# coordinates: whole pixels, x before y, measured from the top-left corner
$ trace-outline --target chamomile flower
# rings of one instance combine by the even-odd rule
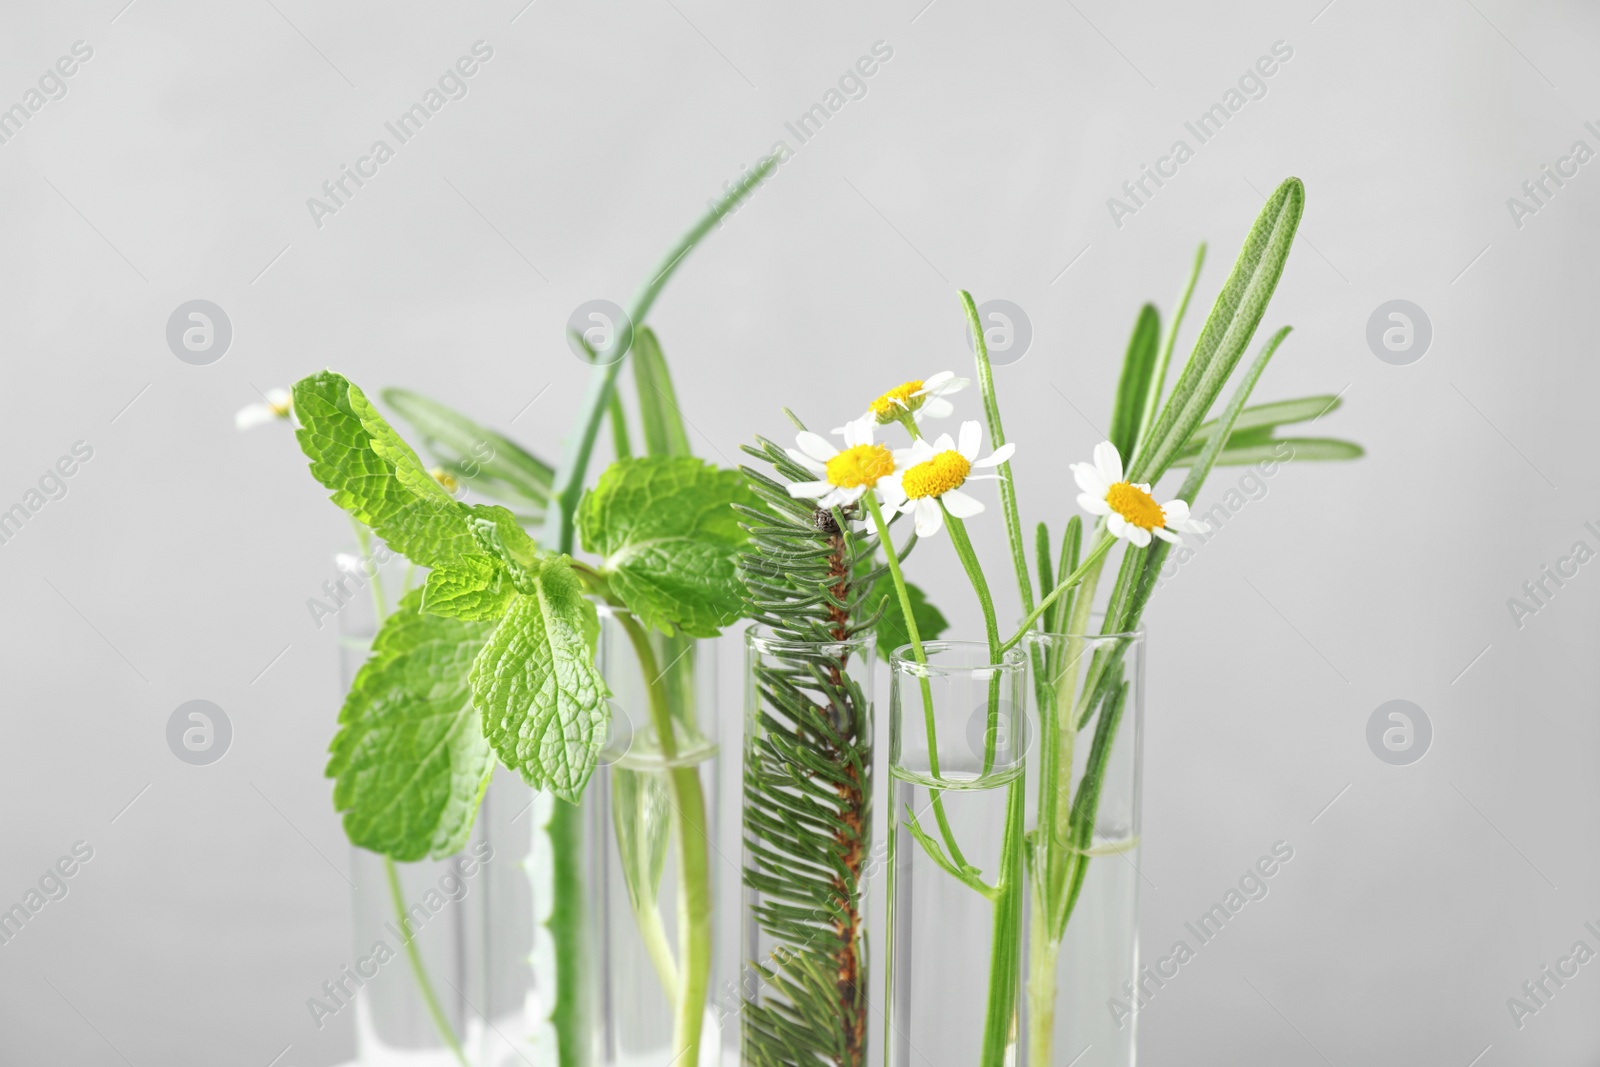
[[[945,433],[931,444],[920,437],[908,449],[895,452],[895,462],[901,468],[887,479],[882,491],[886,501],[901,514],[913,514],[918,537],[929,537],[942,529],[945,509],[954,517],[964,519],[983,512],[984,504],[962,492],[961,487],[970,480],[999,478],[998,474],[973,474],[974,469],[992,468],[1007,461],[1016,450],[1013,442],[1003,445],[986,458],[978,459],[982,435],[980,423],[966,420],[960,428],[958,443]]]
[[[919,423],[924,417],[946,417],[954,412],[954,405],[943,397],[961,390],[969,384],[969,380],[956,377],[953,372],[943,371],[923,380],[909,380],[873,400],[862,418],[880,425],[884,425],[909,419]]]
[[[1079,505],[1091,514],[1107,517],[1107,528],[1115,536],[1124,538],[1134,545],[1142,547],[1150,544],[1152,534],[1169,542],[1179,543],[1179,532],[1207,533],[1208,524],[1189,518],[1189,505],[1180,499],[1159,505],[1152,495],[1150,484],[1135,484],[1125,480],[1121,457],[1113,444],[1108,441],[1095,446],[1093,463],[1074,464],[1071,469],[1081,492],[1077,499]]]
[[[292,413],[292,396],[288,391],[280,388],[271,388],[264,395],[266,402],[248,405],[236,413],[235,421],[237,429],[244,430],[277,420],[288,420]]]
[[[894,455],[889,448],[873,441],[874,428],[870,421],[865,419],[847,424],[838,432],[844,435],[846,447],[841,450],[819,434],[807,431],[799,433],[796,439],[797,449],[787,449],[788,456],[820,478],[814,481],[791,483],[788,488],[791,497],[815,499],[820,507],[829,508],[853,504],[895,471]]]

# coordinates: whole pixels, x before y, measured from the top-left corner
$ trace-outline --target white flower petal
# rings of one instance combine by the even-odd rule
[[[1123,469],[1122,460],[1115,446],[1108,440],[1097,445],[1094,450],[1094,462],[1096,468],[1108,486],[1123,481]]]
[[[955,375],[953,371],[941,371],[924,380],[922,389],[918,393],[936,393],[948,382],[954,379]]]
[[[786,454],[798,464],[815,474],[824,474],[826,470],[825,464],[812,459],[795,449],[785,449]]]
[[[1091,514],[1099,516],[1112,514],[1112,510],[1103,496],[1086,493],[1080,493],[1077,498],[1078,505]]]
[[[880,499],[885,506],[891,509],[899,507],[907,498],[902,484],[901,473],[898,471],[879,479],[876,488]]]
[[[1151,535],[1150,531],[1138,526],[1129,523],[1126,536],[1130,543],[1139,547],[1145,547],[1149,545],[1151,540]]]
[[[1128,522],[1118,513],[1109,510],[1104,514],[1107,514],[1107,529],[1113,536],[1127,539],[1131,539],[1129,533],[1132,528]]]
[[[278,418],[277,414],[269,404],[252,404],[243,408],[236,413],[235,420],[236,429],[244,430],[271,422]]]
[[[938,532],[943,526],[943,514],[938,505],[932,498],[923,498],[916,501],[915,516],[915,531],[920,539],[932,536]]]
[[[825,462],[833,458],[840,450],[831,443],[821,436],[809,431],[803,431],[796,435],[796,443],[800,450],[813,459],[821,462]]]
[[[1082,491],[1103,498],[1108,494],[1110,485],[1102,476],[1096,467],[1090,464],[1078,463],[1071,466],[1076,483]]]
[[[984,468],[995,467],[1009,460],[1016,450],[1015,442],[1008,442],[997,449],[987,458],[973,462],[972,466],[976,468]]]
[[[1173,544],[1181,544],[1181,538],[1174,534],[1163,528],[1155,528],[1150,531],[1153,535]]]
[[[835,494],[839,499],[839,503],[842,505],[855,503],[866,493],[866,486],[857,486],[852,488],[841,488],[837,490]]]
[[[925,417],[944,418],[954,413],[954,405],[950,402],[939,397],[935,396],[927,399],[917,414],[919,419]]]
[[[1189,532],[1199,534],[1206,534],[1210,532],[1211,528],[1209,524],[1199,520],[1189,519],[1178,525],[1169,524],[1170,528],[1176,529],[1185,532]]]
[[[936,388],[936,394],[942,396],[961,391],[970,384],[970,380],[965,378],[958,378],[952,376]]]
[[[955,443],[950,434],[944,433],[937,438],[932,445],[929,453],[931,459],[932,454],[955,450]]]
[[[844,436],[848,447],[873,443],[876,421],[874,416],[869,414],[847,424],[839,430]]]
[[[1189,516],[1189,505],[1181,499],[1176,499],[1161,506],[1165,525],[1175,529],[1180,528],[1177,524],[1184,522]]]
[[[830,482],[823,480],[815,481],[790,483],[787,488],[792,498],[799,498],[822,499],[832,492],[834,488]]]
[[[966,459],[970,462],[976,459],[982,439],[982,427],[976,420],[967,420],[962,423],[959,432],[959,442],[956,450]]]
[[[975,498],[964,493],[957,489],[952,489],[947,491],[939,498],[951,515],[963,519],[969,518],[986,510],[984,504]]]

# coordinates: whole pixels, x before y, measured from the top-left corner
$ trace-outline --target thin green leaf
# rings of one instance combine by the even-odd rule
[[[646,327],[636,333],[632,351],[632,366],[638,393],[641,423],[643,430],[646,455],[684,457],[692,454],[664,355],[654,331]]]
[[[1145,443],[1130,468],[1130,482],[1156,482],[1201,422],[1230,376],[1251,339],[1282,274],[1304,208],[1304,187],[1298,178],[1288,178],[1275,190],[1253,225],[1231,273],[1215,303],[1188,362]]]
[[[1185,317],[1206,256],[1207,246],[1203,241],[1198,247],[1190,273],[1168,326],[1156,365],[1148,386],[1140,419],[1134,454],[1142,448],[1154,420],[1164,387],[1167,373],[1179,330]]]
[[[1161,344],[1160,316],[1154,305],[1146,303],[1141,309],[1129,340],[1114,403],[1109,435],[1120,456],[1129,456],[1133,454],[1144,406],[1153,378]]]
[[[403,388],[388,388],[381,395],[415,429],[424,446],[445,469],[476,492],[512,503],[534,505],[541,509],[547,501],[554,471],[515,441],[430,398]]]
[[[1224,443],[1248,400],[1250,394],[1270,360],[1293,328],[1286,326],[1275,333],[1264,346],[1243,377],[1219,420],[1219,430],[1205,446],[1180,487],[1178,497],[1193,505],[1204,482],[1222,451]],[[1129,630],[1137,628],[1142,613],[1155,589],[1155,584],[1170,548],[1170,543],[1163,539],[1152,543],[1140,580],[1124,615],[1122,625]]]
[[[1300,462],[1354,460],[1366,454],[1364,448],[1356,443],[1333,438],[1272,438],[1265,442],[1234,443],[1235,438],[1216,456],[1215,466],[1235,466],[1269,462]],[[1191,467],[1200,455],[1197,449],[1193,454],[1182,455],[1174,460],[1173,467]]]
[[[1233,428],[1231,439],[1236,441],[1243,432],[1316,419],[1337,410],[1343,403],[1338,395],[1321,395],[1266,403],[1247,407],[1241,413]],[[1202,424],[1191,435],[1183,451],[1197,451],[1216,429],[1219,421],[1214,419]]]

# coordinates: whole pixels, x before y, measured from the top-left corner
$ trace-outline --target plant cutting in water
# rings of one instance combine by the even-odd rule
[[[904,640],[906,620],[875,554],[880,543],[847,517],[875,467],[892,460],[870,443],[870,430],[852,426],[840,451],[818,435],[801,431],[802,451],[788,452],[765,438],[744,450],[770,468],[775,478],[749,467],[742,468],[761,507],[738,506],[752,540],[741,565],[759,635],[751,637],[760,649],[749,680],[756,709],[747,725],[744,789],[745,882],[762,947],[760,957],[748,960],[742,1020],[742,1062],[755,1067],[826,1064],[865,1067],[869,1002],[864,894],[871,839],[873,732],[870,704],[858,675],[872,670],[870,645],[856,639],[873,630],[883,653]],[[920,632],[937,635],[946,621],[912,586],[912,615]],[[796,499],[807,492],[821,495],[816,507]]]
[[[672,249],[630,306],[638,433],[632,433],[616,386],[624,359],[596,366],[562,465],[554,470],[514,442],[419,394],[391,389],[384,398],[412,424],[441,466],[430,469],[354,383],[331,371],[314,374],[240,414],[239,425],[291,417],[314,476],[355,520],[364,549],[371,534],[424,571],[391,612],[379,601],[381,628],[341,710],[328,771],[350,841],[384,855],[395,886],[393,862],[445,857],[465,845],[496,761],[558,799],[550,825],[555,899],[549,923],[556,961],[555,989],[546,992],[561,1067],[584,1067],[595,1044],[585,948],[586,903],[577,804],[596,766],[609,726],[608,689],[595,664],[599,604],[606,605],[626,633],[648,687],[648,722],[636,725],[628,767],[612,771],[615,837],[630,901],[673,1019],[672,1046],[661,1063],[699,1063],[712,956],[712,878],[707,806],[695,761],[716,742],[699,734],[693,709],[694,645],[745,615],[745,590],[736,568],[749,539],[732,506],[756,501],[742,476],[692,457],[660,345],[643,323],[659,292],[687,255],[772,169],[770,158],[745,177]],[[467,1060],[414,951],[415,979],[443,1041],[464,1065]],[[657,903],[669,838],[677,846],[675,946]],[[585,476],[603,422],[609,422],[616,459],[591,487]],[[502,504],[467,503],[456,498],[462,483]]]
[[[401,905],[393,863],[450,855],[465,844],[496,761],[557,799],[550,824],[555,982],[546,997],[561,1067],[586,1067],[594,1045],[578,803],[606,741],[610,710],[595,656],[601,604],[624,631],[649,693],[628,763],[610,771],[614,841],[633,916],[674,1023],[664,1063],[700,1063],[713,948],[709,813],[696,762],[715,747],[694,713],[695,643],[747,617],[766,629],[775,653],[754,672],[762,703],[745,754],[746,886],[770,954],[748,961],[762,987],[744,1008],[744,1055],[751,1064],[864,1064],[867,966],[863,911],[873,785],[870,705],[857,681],[861,633],[876,632],[881,655],[904,643],[918,665],[946,622],[904,574],[917,539],[947,534],[978,599],[990,664],[1009,663],[1030,633],[1068,634],[1068,644],[1029,650],[1041,723],[1037,823],[1025,829],[1022,768],[1008,776],[999,861],[988,874],[968,861],[944,809],[931,689],[920,676],[929,755],[930,824],[908,809],[894,814],[937,867],[993,905],[990,972],[979,1063],[997,1067],[1016,1054],[1019,998],[1028,996],[1029,1062],[1050,1063],[1057,964],[1063,937],[1094,856],[1100,777],[1128,696],[1112,646],[1074,656],[1070,637],[1087,635],[1098,579],[1116,544],[1123,548],[1101,632],[1136,630],[1171,542],[1198,525],[1188,511],[1213,466],[1254,461],[1288,439],[1295,460],[1355,458],[1361,449],[1342,440],[1275,437],[1278,427],[1322,416],[1339,405],[1331,396],[1246,407],[1257,380],[1289,331],[1279,330],[1243,374],[1218,418],[1204,420],[1241,359],[1280,277],[1304,204],[1300,182],[1284,181],[1261,212],[1176,384],[1164,384],[1204,247],[1164,337],[1154,307],[1143,308],[1128,347],[1107,441],[1072,471],[1094,528],[1072,517],[1058,551],[1040,523],[1030,567],[991,368],[972,299],[963,291],[990,451],[975,420],[929,440],[926,422],[948,416],[965,381],[946,371],[887,390],[840,430],[844,448],[802,427],[791,450],[764,440],[746,451],[772,472],[721,470],[692,456],[661,347],[643,322],[668,278],[697,243],[772,169],[769,159],[734,188],[674,247],[628,309],[635,331],[628,358],[597,365],[560,468],[551,468],[514,442],[414,392],[385,393],[440,465],[430,469],[352,381],[324,370],[241,415],[240,426],[289,416],[316,478],[355,522],[364,550],[373,534],[418,569],[396,606],[378,603],[381,626],[341,711],[328,771],[350,840],[385,856],[397,908]],[[985,572],[964,524],[986,510],[976,491],[994,478],[1025,621],[1014,634],[1002,634]],[[467,1061],[414,950],[409,953],[419,989],[445,1044]],[[983,774],[995,766],[999,673],[989,688]],[[616,386],[625,362],[637,384],[637,433],[632,431]],[[591,485],[586,474],[604,422],[616,458]],[[668,849],[676,845],[674,922],[659,907]],[[1172,499],[1160,503],[1152,487],[1175,466],[1190,471]],[[1077,736],[1093,726],[1086,768],[1073,789]],[[1027,979],[1022,976],[1024,909],[1031,909]],[[461,483],[500,504],[458,500]],[[897,549],[892,531],[902,517],[913,526]],[[892,450],[878,435],[904,434],[904,447]]]
[[[1019,998],[1027,995],[1027,1062],[1051,1063],[1060,947],[1092,859],[1107,852],[1095,843],[1099,790],[1127,697],[1116,644],[1099,644],[1088,657],[1073,652],[1072,636],[1087,637],[1099,578],[1116,544],[1124,546],[1100,632],[1109,636],[1136,631],[1167,553],[1182,532],[1206,530],[1189,512],[1209,472],[1215,465],[1252,462],[1287,439],[1295,460],[1351,459],[1363,454],[1358,446],[1329,438],[1277,438],[1278,427],[1327,415],[1340,401],[1324,396],[1248,407],[1251,391],[1290,330],[1275,332],[1243,373],[1218,418],[1204,421],[1242,358],[1281,276],[1303,209],[1304,187],[1292,177],[1279,185],[1256,221],[1179,377],[1166,389],[1167,368],[1204,257],[1203,245],[1164,338],[1154,306],[1143,307],[1128,348],[1112,412],[1110,439],[1095,448],[1094,462],[1073,467],[1080,505],[1096,520],[1086,539],[1081,518],[1070,518],[1058,554],[1045,523],[1038,524],[1031,568],[1009,462],[1015,447],[1006,439],[982,330],[970,295],[960,293],[975,349],[979,389],[993,453],[981,459],[981,425],[966,421],[954,441],[947,434],[929,442],[924,420],[950,411],[951,373],[906,383],[880,396],[858,420],[841,428],[845,449],[803,432],[790,456],[812,476],[792,480],[788,491],[832,510],[841,532],[863,523],[884,547],[892,544],[888,515],[912,513],[919,537],[946,530],[980,605],[990,665],[998,665],[1033,633],[1069,635],[1066,643],[1031,649],[1041,743],[1036,824],[1024,829],[1024,774],[1009,776],[998,864],[987,875],[969,862],[946,814],[941,793],[964,784],[941,773],[925,645],[931,635],[919,632],[916,596],[894,551],[883,557],[916,665],[926,723],[931,827],[909,808],[893,813],[937,867],[992,902],[993,930],[981,1048],[970,1051],[984,1067],[1000,1067],[1017,1057]],[[984,506],[965,490],[986,468],[995,470],[1012,567],[1025,618],[1017,632],[1002,636],[986,574],[965,526]],[[994,766],[1001,672],[994,670],[989,688],[982,775]],[[1161,504],[1152,487],[1175,466],[1189,471],[1173,498]],[[1073,789],[1074,754],[1079,735],[1093,727],[1086,766]],[[908,436],[907,447],[895,451],[875,440],[877,429],[892,427]],[[1027,975],[1022,977],[1024,900],[1030,911]]]

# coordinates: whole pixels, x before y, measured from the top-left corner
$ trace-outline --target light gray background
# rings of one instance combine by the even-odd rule
[[[877,40],[894,58],[681,271],[654,315],[702,454],[734,460],[739,441],[784,430],[783,402],[826,427],[900,379],[968,365],[955,287],[1026,307],[1036,335],[1027,357],[998,373],[1027,522],[1073,510],[1068,467],[1099,441],[1126,334],[1141,300],[1170,307],[1198,240],[1212,242],[1190,340],[1265,192],[1292,173],[1309,189],[1302,235],[1264,327],[1297,327],[1256,396],[1342,392],[1347,406],[1323,424],[1371,450],[1360,464],[1286,469],[1169,583],[1151,613],[1143,938],[1161,952],[1279,838],[1296,859],[1143,1013],[1147,1063],[1591,1065],[1600,1049],[1600,964],[1591,963],[1519,1032],[1505,1002],[1600,919],[1594,659],[1600,564],[1590,563],[1519,630],[1506,601],[1600,522],[1593,457],[1593,302],[1600,163],[1591,163],[1519,230],[1505,201],[1600,119],[1595,6],[1494,0],[1002,3],[723,5],[697,0],[311,4],[303,0],[75,0],[3,7],[0,102],[11,103],[79,39],[95,56],[0,154],[0,508],[11,505],[80,438],[95,456],[0,554],[4,833],[0,901],[7,906],[79,838],[96,857],[0,956],[0,1062],[200,1065],[333,1064],[351,1052],[348,1015],[316,1034],[303,1000],[350,955],[347,853],[321,771],[338,699],[334,627],[315,630],[305,609],[349,535],[281,425],[236,434],[231,414],[263,390],[329,365],[366,384],[422,387],[554,457],[587,377],[560,336],[569,311],[595,296],[622,302],[719,187],[759,156]],[[319,230],[304,203],[478,39],[495,53],[457,100]],[[1138,214],[1115,227],[1105,201],[1168,146],[1278,40],[1294,57]],[[217,701],[233,719],[233,750],[210,768],[180,764],[163,741],[167,715],[193,697]],[[227,357],[207,368],[180,364],[163,341],[170,311],[194,297],[224,306],[236,333]],[[1367,716],[1396,696],[1418,702],[1434,722],[1433,751],[1412,767],[1385,766],[1366,747]],[[1389,367],[1366,348],[1368,314],[1394,297],[1426,308],[1436,337],[1420,363]],[[975,614],[946,543],[918,553],[917,575],[972,632]],[[1002,528],[994,512],[973,524],[1003,586]],[[1215,474],[1203,507],[1238,480]]]

